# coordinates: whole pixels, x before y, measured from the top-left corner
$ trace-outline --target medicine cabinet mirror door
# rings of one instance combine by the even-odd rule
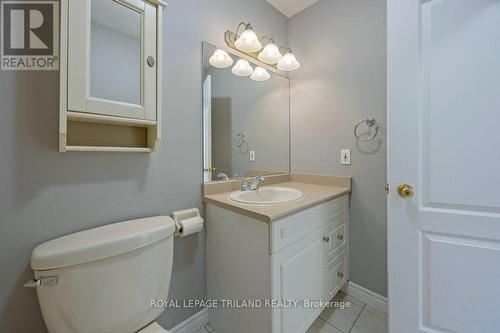
[[[157,77],[156,62],[156,7],[141,0],[79,0],[69,2],[68,75],[68,111],[74,111],[121,117],[156,120],[156,81]]]

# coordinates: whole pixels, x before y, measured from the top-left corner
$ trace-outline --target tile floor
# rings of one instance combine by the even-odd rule
[[[342,301],[351,301],[351,307],[342,309],[338,308],[328,308],[323,311],[318,318],[309,329],[307,333],[388,333],[387,315],[357,299],[341,292],[335,296],[335,300]]]
[[[338,308],[328,308],[324,310],[316,321],[312,325],[306,333],[388,333],[387,315],[373,308],[359,300],[343,293],[339,292],[334,298],[338,301],[347,301],[351,302],[351,307],[342,309]],[[200,329],[195,333],[215,333],[215,331],[208,323],[204,328]]]
[[[209,325],[211,324],[208,324],[206,325],[202,328],[196,331],[195,333],[215,333],[215,330]]]

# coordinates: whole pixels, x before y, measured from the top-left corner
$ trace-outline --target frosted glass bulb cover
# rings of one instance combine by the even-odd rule
[[[282,57],[282,55],[280,52],[278,47],[273,43],[270,43],[265,46],[263,50],[259,53],[258,58],[261,61],[268,64],[275,64],[279,62]]]
[[[248,76],[252,74],[253,73],[253,69],[252,67],[247,60],[241,59],[239,59],[233,67],[232,69],[232,73],[238,76]]]
[[[262,49],[262,45],[254,31],[250,29],[246,29],[235,42],[235,47],[239,50],[244,52],[251,53],[256,52]]]
[[[259,66],[257,67],[256,67],[252,75],[251,74],[251,79],[255,81],[265,81],[269,79],[270,77],[270,75],[267,70]]]
[[[226,68],[232,65],[233,64],[233,60],[229,54],[225,51],[221,49],[217,49],[211,57],[210,56],[209,63],[213,66],[219,68]]]
[[[283,71],[292,71],[298,69],[300,66],[300,64],[292,53],[286,53],[278,63],[277,68]]]

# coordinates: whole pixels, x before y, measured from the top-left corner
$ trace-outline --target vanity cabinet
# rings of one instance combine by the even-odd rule
[[[160,139],[161,103],[161,45],[162,11],[165,3],[159,0],[61,0],[61,66],[60,81],[61,85],[60,130],[60,151],[82,150],[103,151],[138,151],[149,152],[157,148]]]
[[[280,307],[209,309],[209,320],[218,333],[240,332],[251,333],[304,333],[324,309],[324,302],[329,302],[348,280],[348,195],[334,199],[272,222],[263,222],[211,204],[207,204],[207,249],[208,295],[209,299],[250,300],[266,300],[299,301],[299,307]],[[309,305],[303,302],[310,301]]]

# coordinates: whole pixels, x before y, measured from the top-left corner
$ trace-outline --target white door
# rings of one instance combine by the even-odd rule
[[[388,178],[390,183],[388,232],[389,296],[390,332],[395,333],[434,332],[500,333],[500,58],[500,0],[388,0],[388,85],[389,147]],[[414,196],[404,198],[397,193],[397,186],[406,182],[414,188]]]
[[[212,180],[212,175],[213,171],[212,166],[212,151],[211,128],[211,104],[212,100],[211,95],[211,75],[207,75],[207,76],[203,83],[203,138],[204,136],[203,145],[203,160],[204,168],[203,173],[204,181],[208,182]]]

